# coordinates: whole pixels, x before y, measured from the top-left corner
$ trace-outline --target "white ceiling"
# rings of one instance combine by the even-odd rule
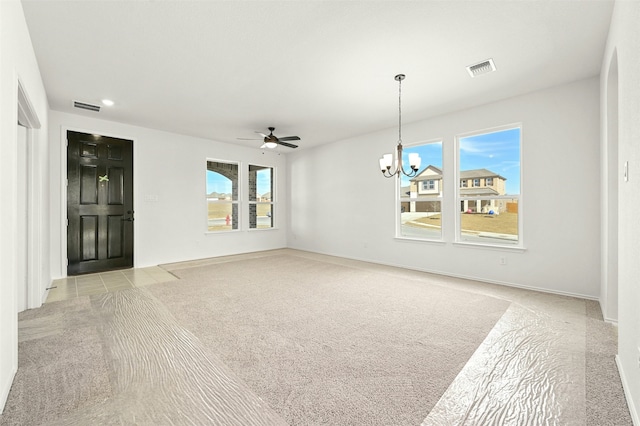
[[[238,137],[249,138],[273,125],[278,136],[300,135],[300,149],[397,126],[397,83],[393,77],[400,72],[408,75],[402,86],[403,122],[407,123],[544,88],[599,75],[613,4],[613,0],[457,1],[95,1],[21,1],[52,109],[259,148],[261,141],[237,141]],[[493,57],[498,71],[471,79],[464,66]],[[105,97],[117,103],[96,113],[71,108],[72,99],[98,104]]]

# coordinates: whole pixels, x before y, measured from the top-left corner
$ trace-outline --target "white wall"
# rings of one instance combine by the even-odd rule
[[[444,218],[452,218],[456,211],[453,192],[458,188],[453,176],[454,138],[456,134],[521,122],[523,138],[523,170],[521,211],[524,222],[524,251],[480,248],[454,244],[454,223],[450,220],[444,224],[444,243],[415,242],[395,239],[395,179],[384,179],[378,168],[378,157],[396,148],[397,128],[352,138],[291,155],[289,159],[290,203],[291,212],[289,247],[427,271],[592,298],[597,298],[600,290],[599,125],[599,81],[594,78],[403,126],[403,140],[406,146],[413,142],[444,138]],[[499,265],[499,256],[507,257],[507,266]],[[423,165],[429,164],[429,159],[423,159]]]
[[[16,284],[18,241],[24,235],[18,235],[17,188],[18,181],[17,158],[17,128],[18,80],[25,90],[41,125],[40,130],[32,131],[33,145],[30,162],[34,168],[31,172],[33,197],[30,201],[33,214],[32,226],[38,245],[30,248],[31,256],[28,263],[37,265],[31,278],[37,287],[34,292],[44,296],[44,289],[50,282],[48,255],[44,256],[48,243],[45,222],[48,217],[48,194],[43,189],[48,174],[47,125],[48,104],[20,2],[2,0],[0,4],[0,156],[2,163],[0,172],[0,408],[4,406],[17,366],[17,313]],[[33,307],[40,305],[38,300]]]
[[[66,189],[63,182],[66,177],[66,130],[75,130],[134,140],[134,208],[135,214],[134,261],[136,268],[166,263],[286,247],[287,200],[278,195],[286,193],[286,156],[249,147],[218,142],[92,118],[87,116],[50,111],[51,172],[51,260],[53,277],[66,276],[66,230],[63,225],[66,218]],[[241,161],[244,168],[248,163],[276,167],[277,183],[275,194],[277,201],[275,219],[279,227],[275,229],[206,234],[206,222],[205,179],[207,158]],[[249,209],[243,212],[246,219]]]
[[[617,56],[618,82],[618,197],[618,353],[618,365],[632,415],[636,425],[640,425],[640,311],[640,261],[640,222],[637,217],[640,210],[640,41],[640,1],[616,1],[607,46],[604,57],[601,78],[602,91],[606,95],[608,72],[614,52]],[[602,125],[605,129],[608,114],[606,96],[603,96],[601,102],[603,112],[602,116]],[[629,163],[629,181],[625,182],[622,176],[625,161]],[[603,151],[607,151],[607,133],[603,132]]]

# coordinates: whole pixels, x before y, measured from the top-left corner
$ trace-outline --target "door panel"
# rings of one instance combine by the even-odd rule
[[[124,170],[120,167],[110,167],[108,173],[109,180],[108,185],[109,190],[108,195],[108,205],[123,205],[125,201],[124,200],[125,191],[124,190]]]
[[[82,261],[95,260],[97,259],[98,245],[98,216],[80,216],[80,224],[82,238],[80,240],[82,247]]]
[[[68,139],[67,166],[68,187],[67,194],[67,212],[69,224],[67,229],[68,263],[67,274],[70,275],[133,267],[133,145],[132,141],[70,131],[66,134]]]
[[[80,185],[80,203],[85,205],[88,204],[98,204],[98,195],[97,188],[95,184],[97,177],[97,166],[81,166],[80,169],[81,178]]]
[[[120,215],[110,215],[108,218],[108,229],[107,236],[108,234],[107,256],[109,259],[118,258],[123,255],[122,249],[123,231],[124,216]]]

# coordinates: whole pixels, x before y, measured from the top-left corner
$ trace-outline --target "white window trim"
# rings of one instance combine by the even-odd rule
[[[205,194],[204,201],[205,207],[204,209],[205,213],[204,218],[205,228],[205,234],[220,235],[218,234],[235,233],[240,232],[244,229],[243,220],[242,204],[243,196],[243,163],[240,161],[210,158],[206,158],[204,170],[205,175],[204,179],[205,189]],[[234,203],[238,205],[237,212],[238,210],[238,225],[237,229],[224,230],[218,231],[210,231],[208,228],[208,207],[209,199],[206,192],[206,174],[208,170],[208,162],[217,162],[231,164],[236,164],[238,167],[238,192],[236,201],[226,202],[220,202],[221,204],[226,203],[233,205]]]
[[[446,170],[445,169],[445,158],[444,137],[440,137],[426,140],[413,142],[404,144],[405,148],[409,148],[422,145],[437,143],[441,143],[442,175],[441,186],[437,198],[430,195],[418,195],[414,198],[408,197],[401,197],[401,179],[393,178],[397,181],[395,187],[395,195],[394,204],[396,213],[395,230],[395,235],[394,239],[399,240],[434,243],[443,243],[445,236],[445,229],[444,227],[446,219],[444,215],[444,211],[445,207],[443,195],[444,182]],[[402,236],[401,209],[401,203],[410,200],[411,202],[426,201],[439,201],[441,209],[441,217],[440,238],[421,238]],[[428,162],[423,159],[422,167],[426,167]],[[418,185],[418,193],[420,189],[420,185]]]
[[[277,168],[272,165],[267,165],[252,163],[248,163],[246,168],[247,170],[247,218],[250,218],[249,209],[250,204],[271,204],[271,209],[273,217],[273,226],[269,228],[251,228],[249,222],[247,225],[247,231],[252,232],[258,231],[261,232],[275,230],[279,221],[276,206],[279,191],[275,190],[277,179]],[[261,202],[248,200],[249,194],[249,166],[256,166],[260,167],[271,168],[273,172],[273,179],[271,183],[271,194],[272,192],[271,202]]]
[[[454,198],[456,207],[454,211],[455,219],[455,223],[454,244],[461,245],[504,249],[525,250],[524,237],[524,205],[523,198],[524,178],[523,157],[524,125],[520,122],[478,130],[459,134],[455,136],[454,158],[455,180],[460,183],[460,140],[472,136],[476,136],[508,130],[516,128],[520,128],[520,194],[516,195],[480,196],[460,196],[460,189],[457,188]],[[481,243],[461,239],[461,224],[460,203],[465,200],[482,200],[484,199],[488,200],[495,199],[518,199],[518,244],[490,242]]]

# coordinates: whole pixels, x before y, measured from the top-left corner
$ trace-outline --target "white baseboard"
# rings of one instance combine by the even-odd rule
[[[595,301],[599,301],[598,297],[580,293],[569,292],[514,283],[510,282],[489,279],[478,277],[435,270],[385,262],[363,258],[349,256],[306,249],[291,247],[287,247],[291,249],[351,260],[380,265],[399,268],[449,277],[462,279],[516,288],[544,293],[566,296]]]
[[[632,397],[629,393],[629,388],[625,373],[623,369],[618,354],[615,358],[623,388],[627,403],[634,426],[640,426],[640,416],[638,411],[634,404]]]

